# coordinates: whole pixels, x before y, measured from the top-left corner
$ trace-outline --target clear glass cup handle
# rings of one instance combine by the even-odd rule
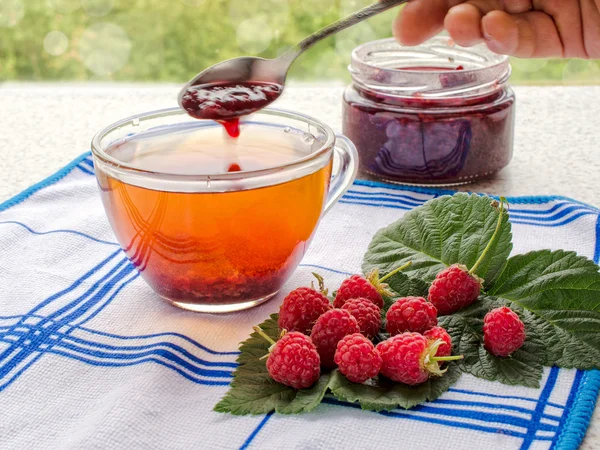
[[[334,150],[334,158],[337,157],[339,168],[331,182],[328,196],[324,210],[324,215],[331,209],[350,187],[356,178],[358,171],[358,154],[355,146],[348,138],[342,135],[336,135],[336,144]]]

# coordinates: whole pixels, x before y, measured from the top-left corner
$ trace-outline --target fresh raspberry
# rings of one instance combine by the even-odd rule
[[[465,266],[456,264],[445,269],[438,273],[435,279],[429,289],[428,299],[437,309],[439,315],[446,315],[451,314],[473,303],[479,296],[482,284],[482,280],[471,274]]]
[[[423,333],[437,325],[437,309],[430,303],[421,297],[405,297],[397,300],[389,309],[386,316],[386,329],[392,336],[403,332],[410,331],[419,333]]]
[[[352,276],[343,281],[337,292],[334,302],[335,308],[341,308],[347,300],[358,298],[364,298],[369,300],[381,309],[384,305],[382,296],[376,287],[365,277],[358,275],[352,275]]]
[[[413,332],[407,332],[392,337],[385,341],[379,343],[376,347],[382,358],[381,374],[394,381],[410,385],[416,385],[425,382],[431,375],[440,376],[446,371],[440,369],[438,359],[435,355],[442,341],[429,342],[423,335]],[[461,359],[462,356],[443,358],[447,360]]]
[[[288,294],[284,300],[280,308],[278,324],[281,330],[296,331],[309,334],[316,320],[324,313],[332,308],[332,307],[327,297],[314,289],[305,287],[296,289]]]
[[[360,329],[357,321],[347,310],[337,309],[333,309],[320,316],[313,328],[311,335],[312,340],[318,350],[321,360],[321,365],[328,368],[335,367],[334,358],[338,342],[347,335],[360,332]]]
[[[333,305],[337,308],[341,308],[346,301],[355,298],[366,298],[382,309],[384,305],[383,296],[391,297],[395,294],[389,288],[388,284],[383,283],[394,275],[410,266],[413,262],[409,262],[399,267],[398,267],[380,278],[378,269],[374,269],[365,277],[358,275],[353,275],[345,280],[341,285],[337,292]]]
[[[445,329],[441,327],[434,327],[427,331],[423,334],[430,342],[434,342],[439,339],[444,342],[439,346],[435,356],[442,357],[446,356],[450,356],[452,351],[452,341],[451,337]]]
[[[342,307],[343,310],[347,310],[357,320],[361,333],[368,338],[371,339],[376,336],[380,329],[381,325],[381,309],[367,299],[361,298],[348,300]]]
[[[371,341],[360,333],[355,333],[344,337],[344,338],[338,342],[334,360],[335,364],[337,364],[341,373],[345,375],[351,381],[357,383],[363,383],[367,380],[374,377],[379,373],[382,363],[382,359],[377,350]]]
[[[320,357],[315,346],[309,337],[299,332],[291,332],[285,334],[280,340],[273,345],[266,363],[267,369],[271,378],[278,382],[296,389],[302,389],[310,387],[319,379],[320,373]]]
[[[526,338],[525,328],[524,324],[516,313],[507,307],[499,307],[487,313],[484,319],[483,331],[484,335],[484,344],[487,350],[496,356],[505,357],[522,347]]]

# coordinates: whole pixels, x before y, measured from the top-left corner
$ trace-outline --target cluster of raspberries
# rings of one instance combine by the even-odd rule
[[[332,305],[325,294],[312,288],[302,287],[291,292],[285,299],[280,309],[278,325],[284,336],[272,346],[266,364],[270,375],[275,381],[299,389],[310,387],[318,380],[322,367],[328,369],[336,367],[352,382],[363,383],[380,374],[394,381],[413,386],[425,382],[432,376],[441,376],[446,370],[441,368],[445,361],[463,358],[452,355],[452,339],[446,330],[438,326],[438,314],[450,314],[472,303],[479,295],[482,281],[467,272],[463,266],[455,265],[441,271],[431,285],[427,299],[420,297],[397,298],[382,319],[383,295],[387,293],[387,286],[377,281],[377,277],[354,275],[345,280],[338,290]],[[506,306],[489,312],[484,319],[484,345],[495,356],[507,356],[523,345],[525,338],[524,325],[516,314]],[[378,336],[382,328],[391,336],[375,345],[372,340]]]

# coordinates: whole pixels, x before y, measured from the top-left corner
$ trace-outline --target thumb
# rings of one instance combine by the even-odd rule
[[[511,15],[503,11],[492,11],[484,16],[481,23],[483,36],[488,47],[494,52],[524,58],[564,57],[564,49],[558,31],[553,19],[545,13],[538,11],[531,11],[519,14]]]

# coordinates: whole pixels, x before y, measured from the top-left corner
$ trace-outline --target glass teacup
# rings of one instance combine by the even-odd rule
[[[320,219],[346,191],[356,176],[358,163],[355,146],[343,136],[336,136],[326,124],[298,113],[266,109],[241,121],[242,135],[237,141],[227,137],[218,123],[194,120],[180,109],[170,109],[130,117],[108,127],[93,137],[92,148],[97,178],[103,203],[111,226],[120,244],[147,284],[161,297],[179,307],[200,312],[228,312],[250,308],[273,297],[292,274],[306,252]]]

